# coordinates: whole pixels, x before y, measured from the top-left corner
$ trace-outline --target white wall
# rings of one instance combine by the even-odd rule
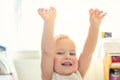
[[[2,44],[6,46],[10,51],[15,52],[16,50],[20,51],[21,50],[39,50],[40,48],[40,44],[43,26],[43,22],[41,18],[38,14],[37,9],[40,7],[44,7],[48,8],[50,6],[55,6],[57,10],[57,15],[55,27],[55,35],[62,34],[68,34],[75,42],[77,46],[77,50],[79,54],[80,53],[84,44],[84,42],[86,38],[87,32],[89,25],[89,16],[88,12],[90,8],[98,8],[106,12],[107,12],[107,14],[103,21],[101,25],[101,31],[110,31],[113,33],[113,37],[116,38],[120,38],[119,26],[120,26],[119,22],[120,16],[120,11],[119,6],[120,0],[98,0],[100,1],[92,0],[48,0],[6,0],[2,0],[2,1],[0,4],[1,13],[0,18],[1,23],[0,24],[0,44]],[[28,45],[30,45],[31,43],[32,47]]]
[[[37,59],[32,59],[34,60],[29,59],[21,60],[23,59],[19,60],[16,60],[14,61],[17,72],[19,80],[40,80],[40,68],[39,65],[40,67],[40,62],[39,61],[41,60]]]
[[[14,63],[16,70],[19,80],[40,80],[40,57],[38,52],[34,51],[28,51],[26,52],[15,53],[17,54],[14,56]]]
[[[75,42],[77,46],[77,49],[78,53],[81,52],[85,40],[88,32],[89,22],[89,9],[91,8],[95,9],[96,8],[100,8],[98,9],[105,11],[103,12],[107,12],[107,14],[103,20],[101,26],[101,31],[109,31],[113,33],[113,37],[116,38],[120,37],[119,26],[120,26],[119,22],[120,16],[120,10],[119,5],[120,1],[118,0],[97,0],[22,0],[21,11],[21,26],[18,26],[18,31],[19,31],[17,39],[18,39],[17,46],[18,50],[25,50],[40,49],[40,43],[43,27],[43,22],[42,18],[38,15],[37,9],[41,7],[50,8],[48,7],[52,6],[56,7],[57,11],[57,16],[55,26],[55,35],[62,34],[66,34],[70,36]],[[30,43],[34,47],[29,46]]]

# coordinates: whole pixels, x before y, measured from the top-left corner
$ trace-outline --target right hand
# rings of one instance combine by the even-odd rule
[[[90,18],[90,22],[91,26],[95,27],[99,27],[103,18],[105,17],[106,13],[98,9],[91,9],[89,10]]]
[[[45,22],[52,22],[50,21],[54,22],[56,17],[56,9],[54,7],[50,7],[50,9],[40,8],[38,10],[39,15],[42,17]]]

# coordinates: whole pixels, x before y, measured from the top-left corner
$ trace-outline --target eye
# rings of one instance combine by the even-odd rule
[[[64,52],[57,52],[58,55],[60,55],[64,54]]]
[[[77,54],[73,52],[70,52],[70,56],[71,55],[73,56]]]

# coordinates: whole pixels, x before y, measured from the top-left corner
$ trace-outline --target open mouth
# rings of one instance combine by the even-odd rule
[[[65,62],[60,65],[64,66],[72,66],[73,65],[72,62]]]

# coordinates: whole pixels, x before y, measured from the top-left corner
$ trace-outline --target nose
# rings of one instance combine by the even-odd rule
[[[69,52],[67,52],[65,56],[65,59],[71,59]]]

